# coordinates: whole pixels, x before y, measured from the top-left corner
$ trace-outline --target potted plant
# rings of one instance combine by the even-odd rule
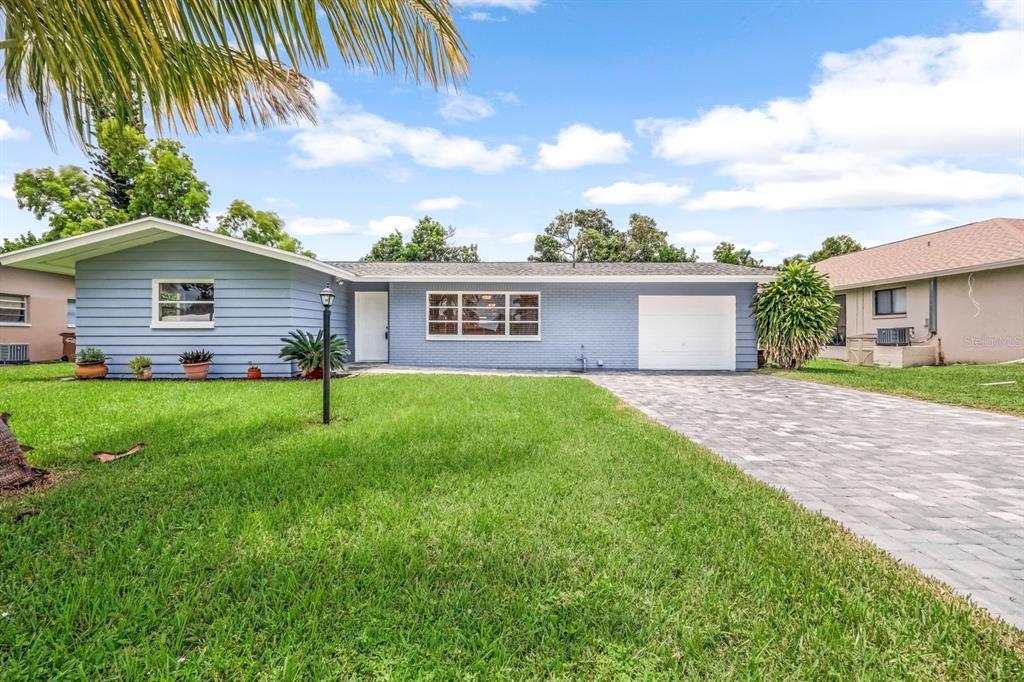
[[[151,358],[144,356],[137,356],[128,361],[128,367],[138,380],[149,380],[152,376],[152,363]]]
[[[257,364],[250,362],[247,371],[247,379],[254,380],[261,379],[262,374],[261,369]]]
[[[101,349],[94,347],[87,347],[78,351],[77,355],[75,373],[76,378],[85,380],[88,379],[101,379],[108,375],[108,368],[105,363],[106,357]]]
[[[285,344],[280,352],[279,357],[285,360],[296,362],[304,378],[311,379],[323,379],[322,359],[323,355],[323,331],[318,331],[315,335],[310,332],[302,330],[294,330],[280,340]],[[332,369],[341,369],[349,353],[345,340],[338,336],[332,334],[330,344],[330,367]]]
[[[210,364],[214,356],[212,352],[202,349],[183,352],[179,356],[179,361],[183,368],[187,379],[200,381],[206,379],[208,374]]]

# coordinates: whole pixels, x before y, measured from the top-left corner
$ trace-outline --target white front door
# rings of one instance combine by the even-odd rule
[[[638,365],[640,369],[690,370],[735,370],[736,324],[736,305],[734,296],[653,296],[639,296],[639,350]]]
[[[355,362],[388,362],[388,292],[355,292]]]

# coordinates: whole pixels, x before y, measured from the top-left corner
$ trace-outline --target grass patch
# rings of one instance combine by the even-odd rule
[[[313,424],[320,404],[319,384],[300,382],[59,382],[67,366],[0,368],[0,397],[35,464],[71,474],[49,491],[0,501],[0,671],[5,679],[265,678],[416,677],[607,678],[668,677],[1021,679],[1024,635],[941,593],[939,587],[703,450],[618,404],[613,395],[581,379],[426,375],[366,376],[334,382],[334,427]],[[90,461],[93,450],[122,448],[146,440],[146,451],[108,466]]]
[[[759,371],[773,375],[914,398],[951,405],[971,407],[1020,416],[1024,416],[1024,364],[927,366],[900,369],[858,366],[837,360],[817,359],[809,362],[800,369],[795,371],[772,368]],[[1017,382],[1009,384],[983,386],[998,382]]]

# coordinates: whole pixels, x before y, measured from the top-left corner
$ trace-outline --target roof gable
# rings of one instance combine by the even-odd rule
[[[81,260],[161,241],[178,236],[183,236],[221,245],[293,264],[340,277],[351,277],[351,274],[330,264],[293,253],[159,218],[148,217],[27,248],[0,255],[0,264],[41,271],[74,276],[76,263]]]
[[[925,278],[939,275],[1024,264],[1024,219],[994,218],[903,240],[828,259],[815,264],[816,269],[828,275],[832,288],[848,288],[879,283]]]

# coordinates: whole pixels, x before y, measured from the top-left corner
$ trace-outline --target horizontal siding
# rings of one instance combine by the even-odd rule
[[[750,306],[755,289],[755,284],[703,283],[579,283],[558,283],[530,285],[485,282],[452,284],[439,282],[434,284],[394,283],[390,284],[391,362],[399,365],[567,369],[579,367],[577,356],[583,343],[591,368],[601,359],[605,369],[634,370],[638,365],[638,296],[643,295],[727,295],[736,297],[736,365],[738,370],[756,369],[756,334]],[[430,291],[539,291],[541,295],[541,341],[481,340],[426,340],[425,335],[425,293]]]
[[[327,276],[307,269],[222,246],[201,242],[185,237],[178,237],[82,261],[77,265],[78,347],[97,346],[107,354],[112,377],[130,377],[126,362],[136,355],[147,355],[153,359],[155,377],[183,377],[177,357],[180,352],[201,347],[216,353],[210,372],[211,377],[243,377],[250,361],[260,365],[266,377],[293,375],[295,367],[279,358],[282,337],[295,328],[319,329],[321,316],[318,294]],[[185,277],[215,279],[215,326],[211,329],[151,329],[152,279]]]

